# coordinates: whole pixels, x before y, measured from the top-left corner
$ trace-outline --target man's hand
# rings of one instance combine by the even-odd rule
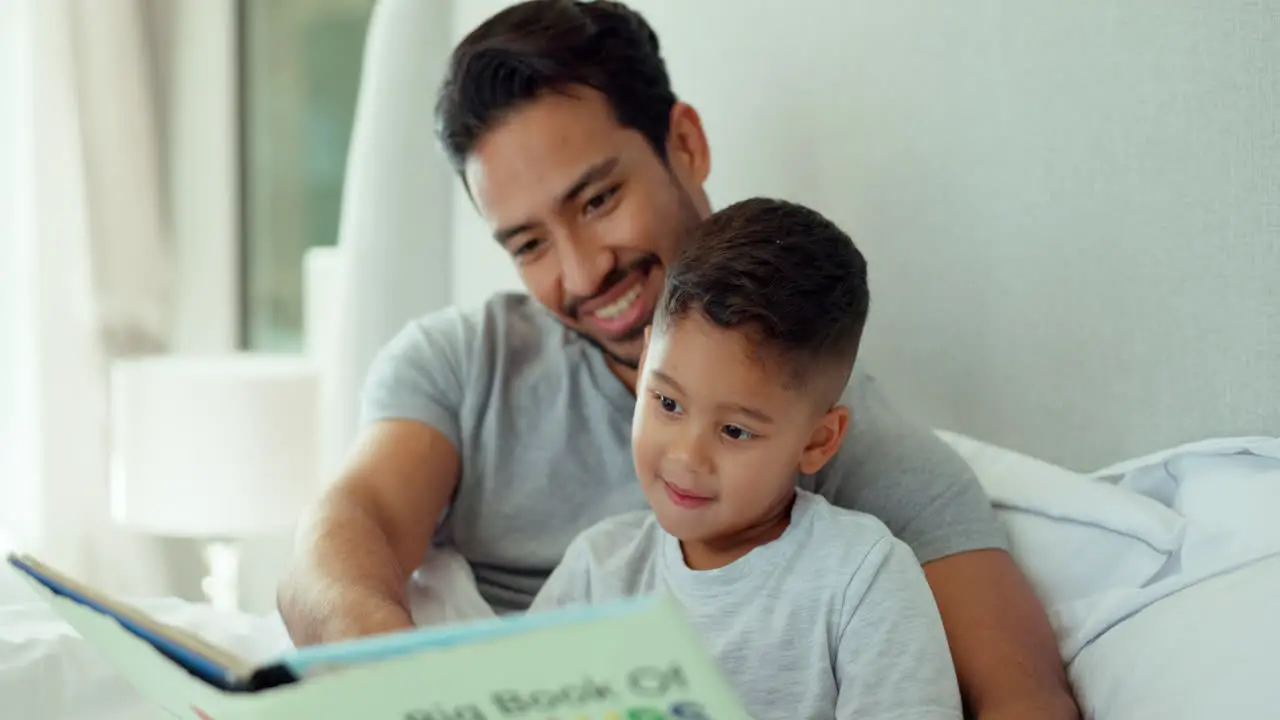
[[[923,568],[940,610],[955,665],[967,715],[982,720],[1078,720],[1080,716],[1058,651],[1056,640],[1040,602],[1012,558],[1002,550],[984,550],[957,554],[925,564]]]
[[[278,595],[279,610],[293,642],[301,646],[406,629],[413,626],[407,594],[409,576],[426,554],[438,520],[457,485],[460,463],[458,453],[446,437],[432,428],[412,421],[390,421],[373,424],[359,442],[350,465],[299,526],[294,562],[281,584]]]

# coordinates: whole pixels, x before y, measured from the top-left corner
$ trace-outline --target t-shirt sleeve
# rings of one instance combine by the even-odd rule
[[[529,612],[538,612],[578,604],[589,604],[591,600],[591,555],[584,535],[579,535],[567,548],[561,561],[550,575],[529,607]]]
[[[835,717],[839,720],[961,720],[962,708],[958,684],[941,618],[922,571],[909,548],[899,540],[886,536],[873,547],[845,590],[842,629],[835,642],[835,670],[838,692]]]
[[[893,534],[908,544],[922,564],[954,554],[981,549],[1008,549],[1006,534],[978,480],[965,461],[933,433],[903,418],[892,406],[873,378],[855,371],[842,400],[850,409],[850,428],[840,450],[814,479],[814,490],[838,506],[871,514],[885,523]]]
[[[361,426],[383,420],[412,420],[428,425],[445,435],[457,448],[461,448],[459,418],[464,397],[467,343],[467,321],[458,310],[449,308],[410,322],[376,355],[367,374],[362,397]]]

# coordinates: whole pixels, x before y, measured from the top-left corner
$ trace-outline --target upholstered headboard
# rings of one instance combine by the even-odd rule
[[[1280,21],[1280,0],[1114,0],[937,2],[933,0],[774,1],[766,0],[633,1],[658,30],[677,92],[701,111],[714,153],[711,193],[719,205],[753,194],[780,195],[815,205],[851,230],[871,261],[874,306],[864,362],[920,421],[960,431],[1074,467],[1086,468],[1208,434],[1280,434]],[[389,147],[382,141],[378,164],[387,178],[427,178],[389,193],[363,191],[365,212],[422,219],[422,226],[370,226],[398,237],[378,242],[431,244],[384,261],[366,260],[365,285],[429,281],[433,290],[399,294],[402,303],[441,303],[439,268],[450,267],[451,299],[467,303],[515,283],[508,262],[492,244],[439,158],[415,143]],[[498,0],[441,3],[383,0],[368,46],[379,75],[366,77],[352,160],[377,132],[429,136],[428,102],[446,47],[423,49],[441,38],[439,22],[449,21],[453,41],[504,3]],[[407,203],[431,202],[443,186],[454,194],[450,225]],[[347,189],[343,243],[355,236],[351,186]],[[389,318],[418,308],[395,306],[378,317]],[[382,113],[369,105],[375,91],[385,100]],[[418,277],[403,259],[430,266]]]

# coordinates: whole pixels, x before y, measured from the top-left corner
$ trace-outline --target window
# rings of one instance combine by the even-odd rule
[[[374,0],[240,0],[240,58],[242,157],[242,344],[253,350],[296,351],[302,347],[302,261],[307,248],[334,244],[337,240],[346,157],[358,92],[365,35]]]

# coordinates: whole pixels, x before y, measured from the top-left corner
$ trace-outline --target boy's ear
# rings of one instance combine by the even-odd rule
[[[811,475],[819,471],[838,450],[848,429],[851,417],[848,408],[839,404],[827,411],[818,421],[808,443],[802,452],[799,464],[799,468],[802,473]]]

